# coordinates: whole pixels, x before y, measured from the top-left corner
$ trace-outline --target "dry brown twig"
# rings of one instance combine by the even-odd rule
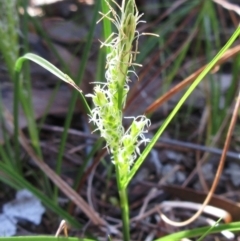
[[[228,148],[229,148],[230,142],[231,137],[235,126],[238,114],[238,112],[240,105],[240,89],[236,101],[236,103],[234,108],[232,117],[230,123],[225,142],[222,154],[220,160],[218,168],[216,172],[214,180],[209,192],[205,200],[202,205],[199,209],[192,217],[185,221],[181,222],[176,222],[171,220],[162,213],[160,211],[160,213],[162,220],[169,224],[173,226],[180,227],[185,226],[196,220],[201,214],[206,206],[207,206],[214,193],[220,178],[224,165]]]
[[[165,94],[158,99],[147,108],[145,112],[147,115],[151,113],[161,106],[164,103],[168,100],[174,95],[176,94],[184,88],[192,83],[197,77],[206,67],[208,65],[205,65],[199,69],[189,76],[182,81],[171,89]],[[226,62],[228,59],[234,56],[240,52],[240,45],[239,45],[227,50],[224,54],[219,60],[216,64],[214,68],[215,68]]]
[[[102,219],[100,217],[97,212],[90,207],[87,202],[62,179],[42,160],[37,156],[32,148],[28,143],[27,139],[20,129],[19,132],[19,141],[24,150],[25,150],[35,163],[49,178],[72,202],[82,210],[91,221],[94,225],[99,225],[106,226],[106,222]],[[13,119],[11,113],[6,109],[4,109],[4,115],[7,120],[8,126],[9,124],[9,129],[13,131]]]

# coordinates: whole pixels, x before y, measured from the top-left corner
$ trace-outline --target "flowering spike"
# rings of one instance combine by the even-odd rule
[[[125,5],[125,0],[123,0],[121,8],[114,0],[111,2],[115,3],[121,12],[121,17],[118,16],[116,12],[106,0],[112,15],[112,16],[102,14],[101,15],[111,21],[116,26],[118,33],[112,34],[111,42],[109,42],[110,37],[101,45],[109,47],[110,51],[107,57],[107,69],[105,74],[107,82],[105,85],[97,85],[94,89],[94,94],[86,95],[92,98],[95,107],[92,111],[90,121],[94,122],[100,132],[102,137],[104,137],[107,143],[107,147],[112,156],[112,161],[116,166],[119,171],[121,182],[123,183],[127,180],[127,176],[139,152],[139,147],[142,143],[146,143],[149,139],[145,139],[144,134],[146,132],[145,128],[149,127],[150,121],[144,116],[133,118],[133,122],[127,131],[125,131],[122,122],[122,109],[126,103],[126,99],[129,88],[128,84],[129,80],[128,74],[133,73],[136,75],[134,71],[128,69],[132,64],[132,60],[138,52],[136,48],[133,52],[132,47],[135,34],[138,39],[139,34],[136,29],[140,17],[134,0],[129,0]]]

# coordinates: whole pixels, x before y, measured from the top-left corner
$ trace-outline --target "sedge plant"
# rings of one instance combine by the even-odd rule
[[[117,5],[121,13],[121,17],[119,17],[113,8],[109,5],[110,12],[112,16],[105,15],[105,17],[110,19],[117,29],[117,33],[112,35],[112,40],[108,43],[107,41],[101,45],[109,47],[109,53],[107,57],[106,83],[96,85],[93,94],[88,94],[87,97],[91,97],[95,107],[91,110],[91,117],[90,121],[96,125],[102,136],[106,141],[108,149],[112,156],[112,161],[115,165],[117,186],[119,192],[124,234],[124,240],[129,240],[129,220],[128,199],[127,190],[125,184],[127,181],[130,169],[139,153],[139,146],[149,140],[144,137],[145,130],[150,124],[150,120],[144,116],[132,117],[133,119],[132,123],[126,132],[122,123],[123,119],[123,109],[125,105],[129,88],[128,84],[130,71],[128,69],[132,64],[133,55],[135,54],[133,51],[133,42],[136,36],[136,27],[140,20],[141,15],[139,15],[134,0],[126,1],[122,1],[122,6]]]
[[[240,26],[235,32],[224,47],[208,65],[204,71],[200,74],[181,99],[154,136],[152,140],[147,139],[144,135],[147,131],[151,121],[143,115],[136,117],[124,117],[131,118],[132,122],[127,130],[123,124],[123,113],[129,88],[128,84],[132,73],[137,74],[129,67],[137,65],[134,61],[137,51],[133,44],[135,40],[137,41],[140,35],[136,30],[137,25],[140,21],[141,16],[138,11],[134,0],[127,1],[123,0],[121,7],[114,1],[112,1],[121,15],[120,17],[109,1],[105,1],[108,7],[109,11],[102,15],[105,19],[114,24],[117,30],[117,33],[112,33],[106,41],[102,45],[108,48],[106,64],[107,69],[105,75],[106,79],[105,83],[96,83],[93,93],[85,96],[91,98],[94,106],[90,111],[90,120],[96,127],[95,131],[99,131],[100,135],[106,140],[106,147],[111,155],[111,160],[115,167],[117,187],[118,189],[122,216],[124,241],[130,241],[130,235],[129,210],[127,190],[128,185],[140,166],[163,132],[187,98],[199,83],[214,66],[224,53],[233,43],[240,33]],[[70,84],[79,91],[83,98],[84,97],[80,89],[70,77],[42,58],[33,54],[29,53],[18,59],[15,66],[16,72],[20,72],[23,63],[26,59],[34,61],[51,72],[64,81]],[[149,143],[141,154],[139,145]]]

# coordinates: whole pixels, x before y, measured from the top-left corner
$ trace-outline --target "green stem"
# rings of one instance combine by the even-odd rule
[[[20,73],[17,71],[15,71],[14,76],[14,92],[13,109],[13,115],[14,133],[14,145],[15,159],[16,165],[19,165],[20,161],[19,156],[20,158],[20,147],[18,138],[19,132],[19,123],[18,118],[19,112],[18,108],[19,108],[19,91],[20,86],[19,81],[20,77],[19,79]]]
[[[124,241],[130,241],[130,235],[129,218],[129,210],[128,201],[127,188],[123,187],[122,188],[120,174],[119,170],[119,166],[117,164],[115,165],[116,171],[117,183],[120,200],[121,213],[123,226],[123,231]]]
[[[123,225],[123,229],[124,241],[129,241],[130,239],[130,235],[129,218],[129,211],[128,200],[127,189],[125,188],[121,190],[119,190],[120,201],[121,211]]]

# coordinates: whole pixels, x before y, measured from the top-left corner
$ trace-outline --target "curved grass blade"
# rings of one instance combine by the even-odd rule
[[[64,240],[71,241],[94,241],[96,240],[88,239],[84,238],[84,239],[73,237],[63,237],[45,236],[17,236],[15,237],[2,237],[1,236],[0,241],[66,241]]]
[[[225,45],[218,53],[202,72],[191,85],[172,111],[162,125],[154,136],[151,141],[144,150],[140,157],[138,159],[135,163],[128,176],[128,179],[125,184],[125,188],[127,186],[149,153],[152,149],[155,144],[158,140],[161,135],[173,118],[179,110],[180,108],[189,96],[200,82],[209,72],[215,65],[217,62],[221,57],[230,47],[234,42],[239,35],[240,33],[240,26],[239,26]]]
[[[240,231],[240,222],[234,222],[232,223],[219,225],[219,226],[214,227],[210,230],[209,231],[209,226],[190,230],[186,230],[182,231],[172,234],[166,236],[162,238],[156,239],[153,241],[167,241],[172,240],[176,241],[181,240],[184,238],[190,238],[200,236],[205,233],[208,232],[210,233],[208,234],[218,233],[222,231],[229,231],[233,232]]]
[[[39,56],[31,53],[28,53],[23,56],[19,58],[18,59],[15,65],[15,71],[20,72],[20,71],[22,68],[23,62],[28,59],[29,60],[30,60],[41,66],[59,78],[65,82],[71,85],[77,90],[81,93],[82,92],[81,90],[69,76],[61,71],[56,67],[52,64],[46,60]]]

